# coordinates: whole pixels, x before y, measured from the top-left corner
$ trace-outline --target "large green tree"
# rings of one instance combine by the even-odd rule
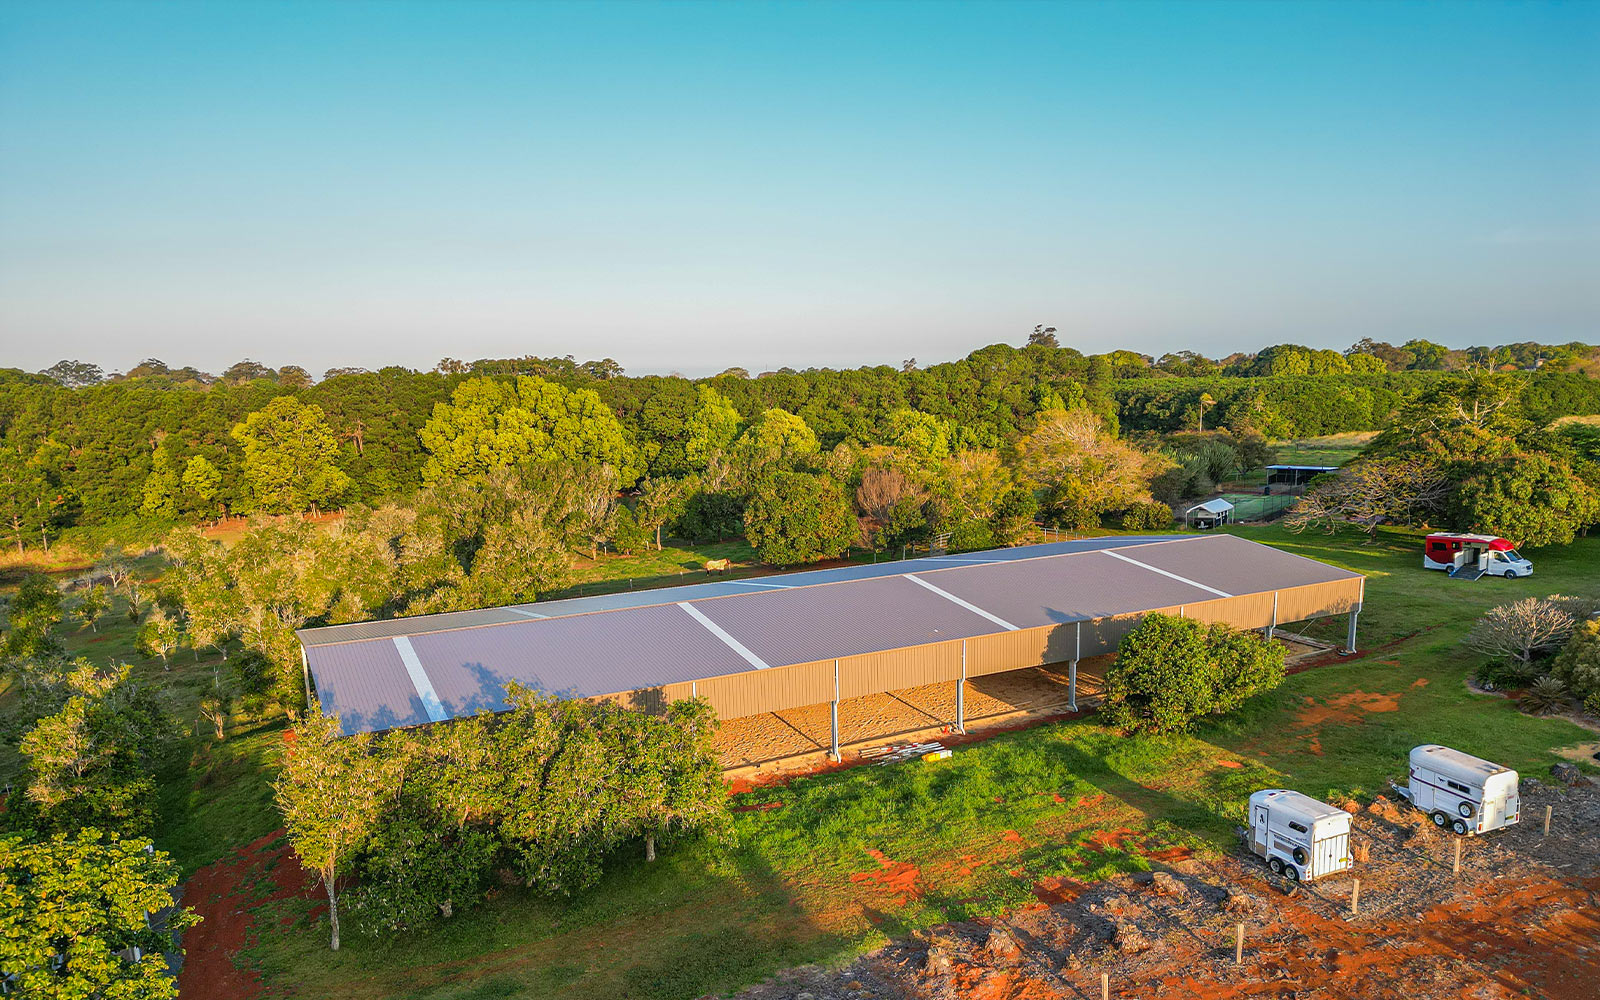
[[[349,478],[338,466],[339,446],[319,406],[303,404],[292,396],[280,396],[233,428],[230,434],[243,448],[243,470],[248,483],[251,509],[268,513],[295,513],[330,505],[342,497],[351,484]]]
[[[146,916],[169,910],[180,870],[164,852],[147,850],[148,841],[106,838],[99,829],[84,828],[40,840],[20,835],[0,836],[0,969],[12,977],[9,984],[18,996],[46,1000],[177,1000],[177,981],[168,974],[166,953],[178,950],[171,935],[200,921],[187,907],[169,911],[160,926],[152,926]],[[142,953],[136,961],[123,957],[133,947]]]
[[[177,732],[151,691],[133,679],[127,666],[105,675],[81,659],[76,668],[64,677],[67,698],[58,711],[40,718],[22,738],[19,745],[26,762],[25,800],[39,829],[67,831],[90,825],[123,836],[147,836],[153,823],[156,791],[152,770],[172,745]]]
[[[329,903],[330,949],[337,951],[340,946],[340,926],[338,878],[347,870],[359,851],[379,832],[384,806],[394,795],[402,772],[399,759],[371,753],[371,735],[341,736],[338,720],[313,713],[303,722],[287,732],[280,775],[273,787],[290,843],[304,867],[321,881]]]
[[[711,385],[701,385],[698,390],[698,406],[687,422],[687,436],[684,443],[686,457],[692,468],[703,470],[715,459],[726,451],[738,435],[741,418],[737,409]]]
[[[744,510],[745,535],[763,562],[778,565],[791,565],[838,557],[844,554],[856,536],[857,526],[851,505],[837,482],[828,477],[802,473],[779,472],[761,481]]]
[[[538,377],[520,376],[513,382],[488,377],[468,379],[456,387],[449,403],[438,403],[419,435],[430,455],[423,467],[423,479],[427,482],[538,463],[583,463],[612,467],[623,485],[632,485],[642,470],[642,458],[615,415],[592,389],[571,389]]]
[[[1452,522],[1464,530],[1480,531],[1515,539],[1519,545],[1530,547],[1571,543],[1579,532],[1600,521],[1600,475],[1581,476],[1567,460],[1546,454],[1525,454],[1474,467],[1457,489],[1447,508]]]

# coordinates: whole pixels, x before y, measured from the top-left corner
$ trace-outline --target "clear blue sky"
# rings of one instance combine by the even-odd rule
[[[0,15],[0,364],[36,369],[67,356],[124,369],[146,355],[216,370],[246,355],[270,364],[430,366],[442,356],[613,355],[633,373],[945,360],[1047,323],[1084,351],[1198,349],[1216,355],[1288,340],[1341,348],[1362,337],[1469,343],[1600,338],[1600,4],[979,4],[113,3],[2,2]]]

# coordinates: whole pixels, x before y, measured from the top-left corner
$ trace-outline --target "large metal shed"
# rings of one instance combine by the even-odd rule
[[[704,696],[724,719],[832,702],[836,756],[839,700],[940,682],[957,683],[957,728],[964,727],[963,695],[969,677],[1053,664],[1068,664],[1074,708],[1078,660],[1110,652],[1146,613],[1161,612],[1269,631],[1284,623],[1348,613],[1348,645],[1353,648],[1365,577],[1233,535],[1099,538],[496,608],[301,630],[309,693],[350,733],[419,725],[505,709],[505,685],[512,680],[563,697],[618,699],[649,711],[687,697]]]

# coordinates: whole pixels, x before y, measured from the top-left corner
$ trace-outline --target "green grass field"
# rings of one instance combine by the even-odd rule
[[[428,931],[381,941],[349,937],[340,953],[327,952],[324,930],[307,922],[308,903],[283,903],[260,923],[267,928],[242,960],[259,965],[268,983],[291,993],[375,998],[600,997],[686,998],[731,990],[797,963],[840,960],[918,927],[1006,909],[1034,899],[1033,886],[1055,878],[1090,879],[1149,864],[1147,854],[1177,848],[1227,850],[1250,790],[1280,784],[1321,796],[1376,793],[1403,771],[1406,751],[1418,742],[1445,742],[1537,774],[1554,761],[1550,751],[1590,735],[1570,722],[1524,716],[1504,699],[1471,694],[1462,683],[1477,663],[1458,641],[1473,616],[1493,604],[1523,594],[1600,591],[1600,540],[1585,539],[1566,549],[1532,552],[1537,574],[1530,581],[1459,583],[1421,569],[1417,534],[1384,530],[1370,547],[1357,535],[1292,537],[1278,528],[1233,528],[1236,533],[1369,574],[1361,641],[1368,655],[1290,677],[1282,688],[1189,735],[1124,739],[1088,719],[1049,725],[962,748],[951,761],[852,769],[738,796],[737,806],[772,806],[736,814],[736,845],[676,845],[652,866],[630,855],[613,860],[603,884],[571,901],[537,900],[509,888],[486,906]]]

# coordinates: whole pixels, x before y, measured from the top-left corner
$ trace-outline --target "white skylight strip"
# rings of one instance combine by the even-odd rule
[[[911,574],[903,574],[904,578],[1002,627],[1007,630],[1014,631],[1019,630],[1018,626],[1014,625],[995,615]]]
[[[684,610],[698,621],[710,632],[749,663],[758,669],[769,669],[770,665],[759,657],[690,604],[686,602],[679,602],[677,606]]]
[[[1104,549],[1098,550],[1104,554],[1191,586],[1225,598],[1235,596],[1226,592],[1120,554],[1114,550]]]
[[[448,716],[408,637],[402,636],[392,638],[425,710],[432,722],[445,721]]]
[[[508,607],[504,609],[515,614],[535,619],[546,619],[548,616],[528,611],[513,607]]]

